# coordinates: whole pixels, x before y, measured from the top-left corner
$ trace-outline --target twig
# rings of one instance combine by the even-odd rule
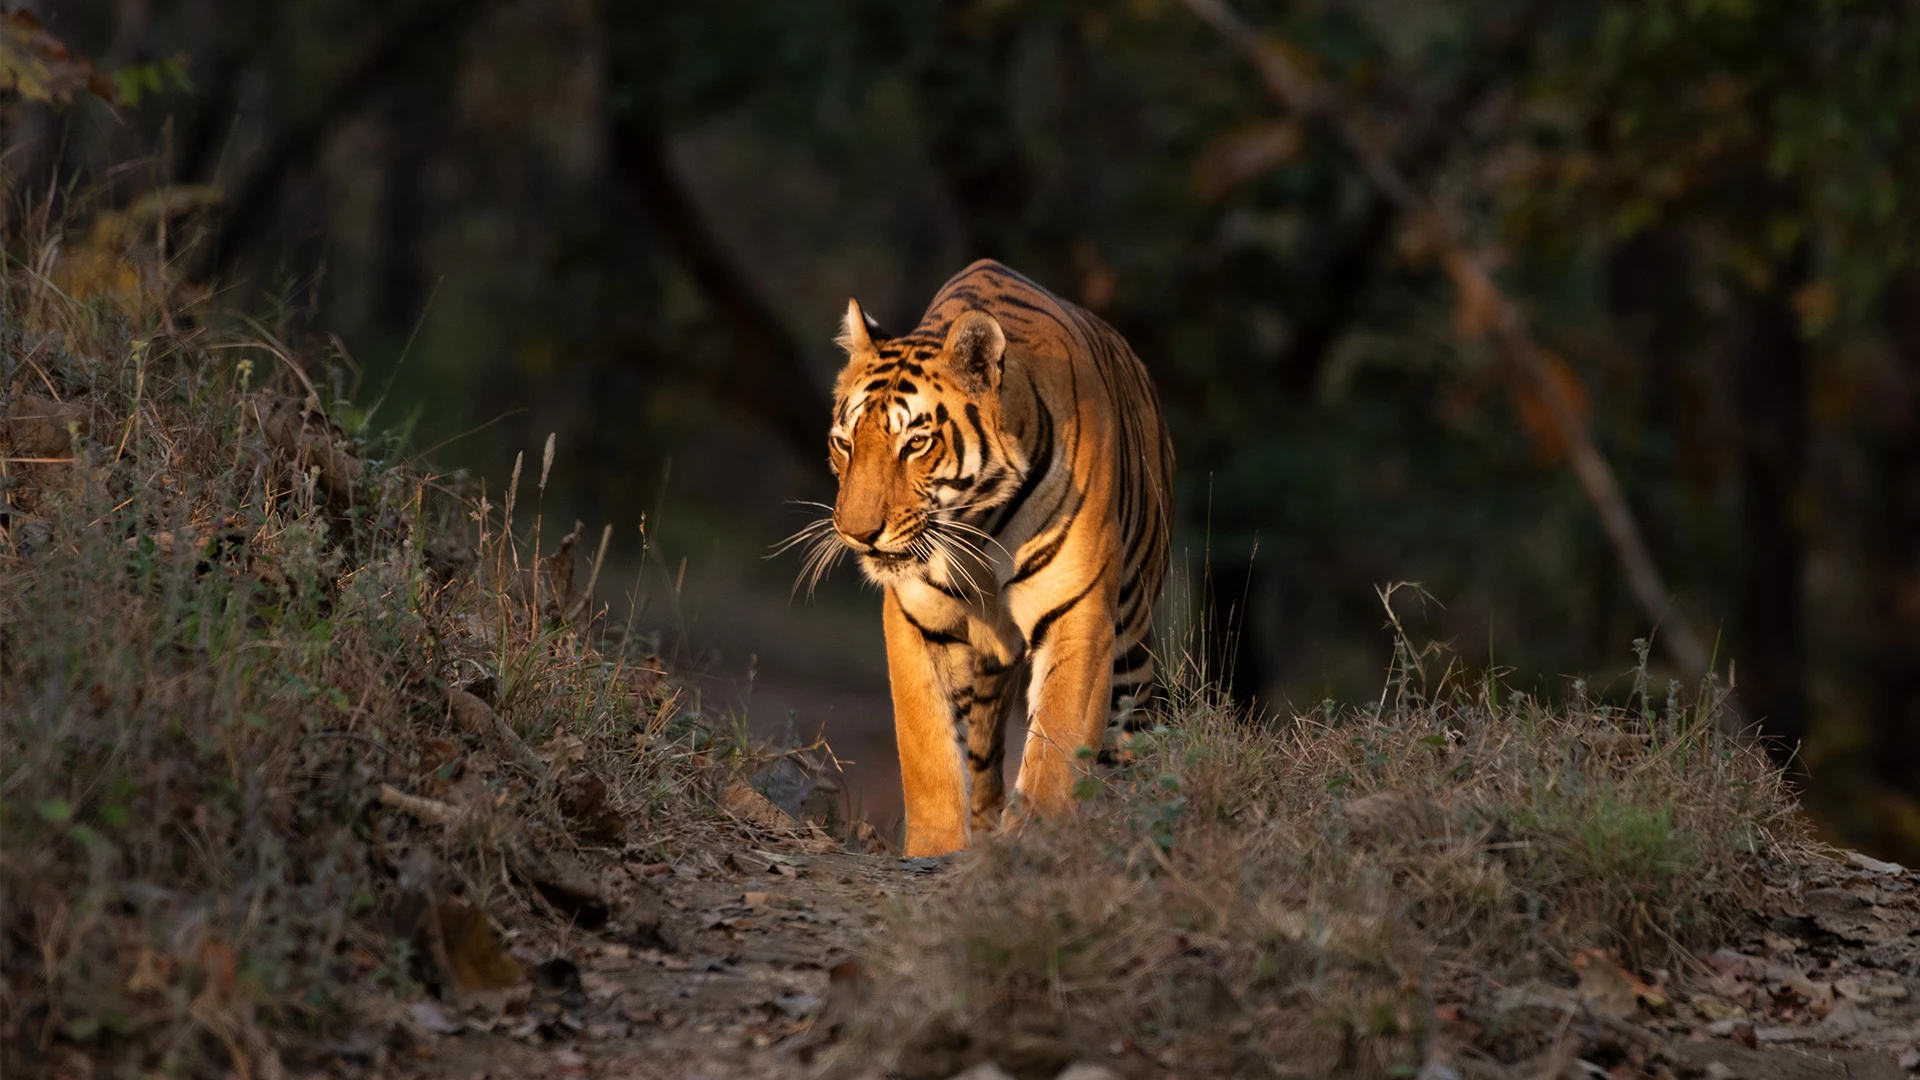
[[[407,813],[427,824],[453,825],[459,822],[465,815],[458,807],[437,800],[406,794],[387,784],[382,784],[379,795],[379,802]]]
[[[564,615],[564,621],[570,622],[575,618],[582,608],[591,603],[610,540],[612,529],[611,524],[605,524],[586,586]]]
[[[1281,105],[1307,120],[1325,125],[1348,151],[1369,183],[1418,228],[1440,253],[1440,265],[1457,290],[1464,308],[1474,313],[1473,324],[1493,337],[1514,376],[1545,404],[1550,419],[1567,448],[1570,463],[1614,551],[1635,600],[1650,621],[1668,626],[1662,639],[1674,663],[1691,679],[1708,674],[1709,657],[1691,628],[1670,609],[1670,595],[1614,474],[1593,438],[1591,430],[1533,340],[1521,311],[1484,269],[1490,263],[1483,253],[1469,251],[1440,207],[1414,189],[1379,142],[1334,89],[1306,74],[1278,49],[1272,47],[1221,0],[1183,0],[1189,8],[1255,67],[1265,88]]]
[[[546,763],[540,760],[497,712],[476,696],[460,688],[448,688],[449,708],[454,717],[469,729],[495,744],[495,748],[526,768],[538,773],[545,772]]]

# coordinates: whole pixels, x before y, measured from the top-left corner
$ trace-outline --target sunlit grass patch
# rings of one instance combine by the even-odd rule
[[[643,648],[605,633],[590,602],[572,602],[590,564],[563,567],[537,520],[508,519],[475,483],[434,475],[386,438],[336,424],[328,346],[291,347],[284,331],[228,318],[180,290],[150,242],[128,241],[108,290],[61,270],[60,217],[37,206],[11,215],[0,267],[0,771],[0,1071],[25,1075],[79,1053],[120,1074],[274,1074],[281,1059],[322,1066],[320,1052],[379,1057],[401,1001],[432,984],[449,999],[510,988],[520,971],[492,927],[595,918],[615,927],[629,917],[611,896],[580,895],[570,859],[631,846],[659,858],[705,830],[732,751],[722,732],[691,728],[674,684]]]
[[[1410,1075],[1427,1060],[1436,1008],[1535,979],[1571,984],[1581,950],[1604,948],[1639,970],[1678,965],[1686,952],[1718,942],[1749,904],[1756,858],[1799,853],[1806,837],[1789,789],[1761,750],[1720,733],[1716,689],[1651,701],[1642,682],[1628,703],[1546,702],[1461,671],[1402,637],[1381,699],[1362,707],[1323,706],[1300,716],[1257,718],[1231,708],[1206,684],[1176,677],[1162,723],[1136,742],[1133,767],[1099,785],[1075,820],[1035,825],[1018,836],[993,838],[966,854],[941,893],[899,919],[876,964],[883,973],[855,1060],[879,1060],[912,1077],[991,1058],[1018,1076],[1042,1076],[1057,1061],[1089,1059],[1195,1075]]]

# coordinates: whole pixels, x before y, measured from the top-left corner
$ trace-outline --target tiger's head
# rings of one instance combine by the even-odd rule
[[[1008,457],[1001,432],[1000,394],[1007,342],[999,321],[982,310],[960,314],[943,338],[925,335],[883,337],[854,300],[850,301],[838,340],[849,359],[836,384],[833,422],[828,439],[831,466],[840,483],[831,521],[840,543],[860,556],[865,572],[878,583],[919,571],[931,561],[981,564],[978,530],[957,520],[961,514],[984,509],[1008,498]],[[965,565],[953,568],[962,579],[971,577]]]

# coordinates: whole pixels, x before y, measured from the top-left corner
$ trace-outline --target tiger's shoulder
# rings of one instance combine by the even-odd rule
[[[934,296],[915,333],[942,337],[957,317],[969,310],[983,310],[1000,322],[1009,342],[1037,352],[1061,355],[1083,354],[1090,350],[1094,336],[1118,335],[1090,312],[1057,295],[1022,274],[993,259],[978,259],[950,278]]]

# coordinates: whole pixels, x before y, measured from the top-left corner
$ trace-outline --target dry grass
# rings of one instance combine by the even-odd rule
[[[532,577],[534,524],[507,533],[501,509],[449,479],[432,477],[365,432],[342,432],[302,404],[354,416],[325,390],[344,359],[336,348],[284,343],[256,324],[224,326],[218,312],[182,294],[163,266],[168,210],[90,230],[63,226],[57,207],[12,204],[0,219],[0,420],[0,831],[0,1073],[29,1076],[82,1053],[113,1074],[274,1076],[287,1064],[370,1064],[385,1055],[400,1001],[437,982],[444,997],[514,981],[515,964],[482,928],[463,944],[449,920],[478,910],[527,934],[575,918],[582,899],[542,878],[604,879],[594,850],[661,858],[699,832],[721,775],[724,740],[687,724],[672,684],[642,654],[593,629],[591,610],[563,619],[552,601],[558,572]],[[532,468],[518,486],[526,503],[538,495]],[[452,710],[449,686],[475,695]]]
[[[988,1057],[1021,1078],[1049,1076],[1068,1060],[1093,1058],[1130,1072],[1195,1076],[1410,1076],[1427,1061],[1454,1056],[1456,1069],[1537,1052],[1540,1040],[1512,1035],[1508,1046],[1446,1046],[1435,1013],[1535,979],[1571,985],[1576,952],[1602,947],[1639,971],[1683,964],[1691,949],[1714,944],[1749,902],[1757,860],[1803,849],[1804,831],[1783,781],[1758,749],[1732,744],[1717,733],[1713,692],[1689,704],[1675,689],[1648,696],[1643,670],[1627,703],[1545,703],[1449,668],[1436,650],[1417,651],[1402,637],[1383,698],[1365,709],[1326,707],[1289,719],[1256,720],[1226,708],[1201,680],[1187,678],[1130,771],[1091,788],[1079,819],[977,846],[927,906],[903,913],[875,966],[881,971],[862,1042],[847,1057],[910,1077],[941,1077]]]

